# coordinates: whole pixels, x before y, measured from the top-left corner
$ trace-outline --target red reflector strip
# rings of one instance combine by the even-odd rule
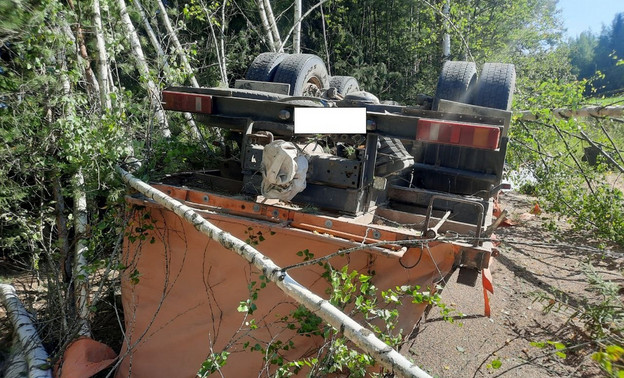
[[[417,125],[417,131],[416,140],[433,143],[446,144],[493,150],[498,150],[501,130],[497,127],[489,126],[428,119],[419,119]]]
[[[172,110],[186,112],[211,114],[212,110],[212,96],[208,95],[192,93],[169,91],[166,90],[162,92],[163,109],[168,110]]]

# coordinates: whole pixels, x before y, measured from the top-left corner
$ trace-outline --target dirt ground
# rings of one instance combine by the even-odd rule
[[[491,318],[485,317],[481,280],[477,280],[476,288],[456,284],[457,272],[442,293],[442,300],[465,315],[456,317],[455,324],[444,321],[436,309],[432,310],[408,350],[413,359],[434,377],[595,377],[603,374],[591,359],[589,350],[582,348],[589,341],[584,338],[584,331],[567,320],[573,309],[565,306],[558,311],[544,312],[545,307],[552,303],[547,298],[556,297],[575,307],[591,296],[582,270],[590,263],[601,276],[624,286],[622,271],[624,264],[623,251],[612,249],[608,256],[593,247],[590,241],[580,239],[572,233],[567,232],[565,223],[558,221],[563,233],[545,230],[544,219],[550,218],[549,214],[534,215],[529,213],[535,202],[532,198],[509,191],[500,197],[502,207],[510,212],[509,218],[515,225],[498,229],[496,235],[502,242],[499,255],[491,264],[494,292],[490,297]],[[10,344],[10,328],[4,310],[0,305],[0,377],[4,358]],[[554,347],[537,348],[531,342],[561,341],[568,346],[565,359],[556,356]],[[22,280],[17,279],[18,291],[31,293]]]
[[[536,200],[510,191],[500,197],[502,208],[507,209],[515,225],[498,229],[496,235],[502,242],[499,255],[491,264],[494,292],[490,297],[491,318],[485,317],[481,280],[477,280],[476,288],[456,284],[457,272],[442,293],[442,301],[466,315],[452,324],[444,321],[436,310],[432,310],[410,348],[414,360],[434,377],[589,377],[602,376],[601,371],[591,359],[591,354],[584,346],[588,341],[582,329],[574,322],[567,322],[574,309],[590,297],[583,269],[590,263],[603,278],[624,285],[622,273],[624,259],[617,256],[621,250],[604,256],[586,240],[580,240],[567,230],[565,222],[557,221],[563,232],[554,232],[544,229],[544,219],[550,218],[548,214],[534,215],[529,213]],[[542,348],[532,346],[530,342],[544,342],[548,341],[563,342],[567,347],[565,359],[555,355],[555,349],[552,345]],[[558,298],[571,305],[561,307],[556,311],[545,311],[552,302],[546,298]]]

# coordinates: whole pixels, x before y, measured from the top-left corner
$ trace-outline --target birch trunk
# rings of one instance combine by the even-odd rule
[[[79,41],[74,34],[70,26],[63,19],[62,29],[66,36],[70,39],[72,46],[75,50],[76,58],[79,63],[80,61],[79,68],[80,67],[82,76],[86,79],[87,85],[87,94],[98,97],[100,89],[98,82],[90,66],[88,59],[83,58],[86,55],[86,47],[81,47]]]
[[[270,2],[270,0],[259,0],[264,2],[264,6],[266,13],[268,21],[269,26],[275,42],[276,52],[284,52],[282,40],[280,36]]]
[[[288,40],[291,36],[296,28],[303,20],[304,19],[317,8],[319,7],[329,0],[321,0],[313,6],[308,9],[299,20],[299,22],[295,22],[295,23],[288,32],[285,37],[284,40]],[[281,47],[281,42],[280,45]]]
[[[91,90],[88,90],[89,94],[95,95],[95,97],[99,97],[100,91],[100,87],[97,79],[91,67],[90,60],[86,46],[85,41],[84,33],[81,24],[77,23],[75,27],[75,42],[77,46],[78,50],[78,55],[84,62],[84,70],[83,75],[91,88]],[[73,0],[68,0],[68,4],[75,13],[76,11]]]
[[[26,310],[17,296],[14,286],[4,284],[0,284],[0,298],[7,312],[7,315],[16,332],[19,344],[22,348],[28,368],[29,378],[51,378],[52,374],[47,353],[41,342],[36,329],[32,322],[31,316]]]
[[[11,353],[7,362],[6,369],[4,372],[4,376],[8,378],[17,377],[28,377],[28,366],[24,349],[20,342],[18,337],[15,332],[14,334],[11,346]]]
[[[220,26],[221,26],[219,39],[220,43],[221,53],[221,59],[222,57],[221,66],[224,73],[226,87],[228,82],[227,71],[227,66],[225,46],[225,27],[227,22],[226,19],[225,12],[227,1],[223,1],[221,7],[221,22]]]
[[[301,32],[301,14],[302,5],[301,0],[295,0],[294,7],[294,25],[295,27],[293,35],[293,54],[299,54],[301,49],[300,50]],[[324,19],[323,21],[323,27],[324,25]]]
[[[108,59],[108,55],[106,50],[106,46],[101,19],[100,5],[99,0],[93,0],[93,19],[95,28],[95,32],[98,54],[98,74],[97,76],[99,84],[99,89],[101,108],[106,111],[107,111],[111,108],[110,91]]]
[[[163,135],[167,138],[171,136],[166,117],[161,103],[159,90],[151,78],[149,70],[136,30],[133,25],[128,13],[125,1],[123,0],[117,0],[120,11],[122,24],[129,40],[130,41],[131,49],[135,58],[137,67],[141,77],[146,83],[149,98],[152,106],[155,112],[156,118],[161,128]]]
[[[61,273],[61,282],[68,283],[71,278],[71,263],[69,259],[70,253],[70,248],[67,225],[67,220],[65,214],[65,208],[64,199],[62,193],[60,178],[58,176],[53,179],[53,193],[55,201],[56,225],[57,223],[58,242],[60,253],[60,260],[59,269]],[[67,310],[72,310],[66,306],[70,305],[64,300],[60,290],[56,290],[59,303],[59,308],[61,312],[61,333],[65,333],[68,329],[67,320]],[[52,267],[54,259],[50,259],[49,263]]]
[[[263,0],[256,0],[262,24],[263,29],[268,40],[271,51],[277,51],[274,39],[271,31],[266,13],[266,11]]]
[[[86,271],[86,261],[83,254],[88,250],[84,243],[84,236],[87,226],[87,208],[83,174],[80,169],[74,175],[73,181],[74,201],[74,227],[75,249],[73,259],[66,258],[66,262],[69,266],[66,272],[71,272],[70,283],[70,307],[70,314],[76,315],[78,326],[78,334],[82,336],[90,336],[90,329],[88,321],[89,310],[87,306],[88,288],[88,275]],[[62,74],[61,78],[63,85],[64,96],[69,97],[71,94],[71,85],[66,74]],[[75,108],[70,104],[67,108],[67,115],[71,116],[75,115]],[[59,200],[63,200],[59,193]]]
[[[135,8],[140,11],[139,12],[143,21],[144,27],[152,45],[156,51],[159,58],[161,60],[166,73],[169,66],[166,56],[158,39],[151,26],[151,25],[142,5],[139,0],[133,0]],[[191,114],[185,111],[184,116],[189,126],[193,138],[201,141],[205,150],[210,151]],[[191,82],[197,89],[199,86],[194,76],[193,76]],[[172,37],[170,32],[170,37],[177,39],[175,35]],[[157,0],[159,4],[162,4],[160,0]],[[188,65],[188,60],[186,60],[186,61]],[[167,81],[169,81],[167,77]]]
[[[556,118],[564,118],[564,119],[576,117],[595,117],[599,118],[604,117],[621,117],[624,113],[624,106],[588,106],[577,109],[570,109],[560,108],[551,110],[553,114]],[[518,119],[529,121],[534,121],[539,119],[539,117],[530,111],[521,111],[513,113],[519,117]]]
[[[152,45],[156,51],[159,61],[162,61],[162,66],[166,71],[169,67],[166,56],[156,35],[151,25],[143,7],[139,0],[133,0],[134,6],[138,10],[142,20],[144,28]]]
[[[345,336],[357,346],[370,355],[385,368],[401,377],[430,377],[428,374],[409,361],[402,355],[376,337],[374,333],[359,324],[327,301],[313,293],[295,281],[270,259],[251,246],[215,226],[198,214],[191,208],[177,201],[133,176],[117,166],[118,172],[126,183],[191,224],[200,232],[216,241],[226,248],[235,252],[264,273],[266,277],[278,286],[282,291],[314,313],[336,329],[343,330]]]
[[[161,19],[166,29],[168,36],[173,43],[176,53],[179,57],[183,67],[186,72],[190,75],[189,78],[192,86],[199,89],[199,85],[195,76],[192,68],[181,44],[174,31],[168,16],[166,8],[161,0],[156,0],[159,8]]]
[[[85,255],[89,251],[85,241],[88,221],[87,204],[85,188],[84,177],[80,169],[74,176],[74,215],[75,245],[73,274],[72,275],[74,283],[74,295],[76,302],[78,325],[79,327],[78,334],[82,336],[90,336],[90,328],[88,320],[89,316],[88,300],[89,290],[88,272],[86,270],[87,265]]]

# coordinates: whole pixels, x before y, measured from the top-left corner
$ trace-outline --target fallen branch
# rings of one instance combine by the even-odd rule
[[[579,130],[579,132],[584,139],[602,155],[606,158],[611,165],[617,168],[620,172],[624,173],[624,167],[623,167],[616,161],[605,151],[601,148],[594,142],[590,139],[588,135],[581,130]]]
[[[31,320],[31,316],[26,310],[17,296],[15,289],[12,285],[0,284],[0,298],[6,309],[9,318],[14,328],[22,350],[18,353],[23,353],[28,366],[29,378],[51,378],[52,376],[48,355],[41,342],[36,329]]]
[[[313,293],[295,281],[270,259],[248,244],[215,226],[209,222],[191,208],[177,201],[135,177],[117,166],[117,171],[126,183],[144,195],[177,215],[194,226],[198,231],[216,241],[226,248],[235,252],[257,268],[271,281],[275,283],[283,292],[314,313],[336,329],[342,330],[345,336],[358,347],[370,355],[385,368],[401,377],[430,377],[429,375],[392,348],[376,337],[373,332],[365,328],[349,317],[326,300]]]
[[[550,109],[554,117],[566,119],[576,117],[596,117],[600,118],[605,117],[611,117],[622,116],[624,113],[624,106],[589,106],[576,109],[570,109],[564,108]],[[529,121],[534,121],[540,119],[540,117],[531,111],[520,111],[513,114],[518,117],[518,119]]]

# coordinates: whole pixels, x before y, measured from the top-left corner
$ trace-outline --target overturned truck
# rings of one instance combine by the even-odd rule
[[[196,120],[221,131],[225,153],[218,170],[172,174],[153,186],[194,209],[212,224],[254,246],[314,293],[326,298],[337,288],[328,281],[329,271],[340,271],[344,266],[371,277],[369,282],[380,291],[420,291],[431,295],[443,288],[455,270],[459,269],[458,282],[473,286],[482,275],[486,313],[490,310],[485,289],[492,289],[488,267],[495,249],[490,238],[497,222],[492,215],[493,199],[501,187],[511,114],[510,109],[515,82],[514,66],[506,64],[485,64],[478,79],[474,62],[445,62],[434,97],[423,96],[414,107],[380,102],[374,95],[360,90],[354,77],[329,76],[322,61],[314,55],[266,53],[255,58],[244,80],[237,81],[235,88],[170,88],[162,92],[164,109],[194,113]],[[124,245],[122,291],[125,322],[125,339],[118,376],[194,376],[200,367],[228,376],[271,375],[291,362],[319,360],[324,350],[322,332],[315,320],[251,266],[161,206],[137,194],[126,198],[134,213]],[[409,337],[432,303],[410,299],[398,306],[397,327],[383,331]],[[310,366],[291,363],[291,372],[310,374]],[[359,314],[362,323],[380,324],[375,314]],[[346,312],[356,305],[348,302]]]

